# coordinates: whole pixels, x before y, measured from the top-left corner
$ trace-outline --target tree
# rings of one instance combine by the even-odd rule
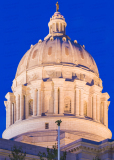
[[[18,148],[14,145],[12,149],[11,150],[11,155],[9,155],[10,160],[25,160],[26,154],[26,152],[24,153],[21,147],[18,147]]]
[[[47,154],[43,152],[44,153],[39,152],[38,155],[40,158],[40,160],[45,160],[47,157],[47,160],[52,160],[57,159],[57,155],[58,151],[56,144],[53,146],[53,149],[49,149],[47,146]],[[63,156],[60,157],[60,160],[66,160],[66,154],[67,156],[66,150],[64,153],[63,151]]]

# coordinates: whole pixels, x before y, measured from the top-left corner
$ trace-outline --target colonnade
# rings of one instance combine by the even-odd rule
[[[7,105],[7,112],[6,116],[7,122],[7,127],[11,125],[17,121],[22,120],[29,118],[29,101],[28,96],[26,93],[25,95],[22,93],[14,95],[13,93],[8,93],[10,98],[7,99],[9,99]],[[87,114],[86,116],[91,118],[95,121],[101,122],[102,123],[108,127],[108,111],[107,98],[101,98],[100,93],[92,92],[94,93],[88,92],[88,99],[88,101],[86,97],[87,103]],[[79,84],[76,83],[74,91],[72,91],[71,98],[71,114],[73,114],[77,117],[84,117],[84,109],[85,93],[86,95],[84,88],[85,83],[81,81],[80,80],[80,84],[78,83]],[[54,95],[53,114],[57,115],[58,114],[63,115],[64,113],[65,104],[64,101],[65,97],[64,96],[65,91],[63,85],[55,85],[54,88]],[[32,92],[31,93],[33,101],[33,115],[31,116],[41,116],[41,115],[43,111],[43,100],[44,102],[43,90],[40,89],[42,88],[35,89],[37,88],[32,88]],[[101,101],[103,109],[101,111]],[[64,80],[61,80],[62,83],[64,83]],[[103,96],[106,97],[107,97],[107,95]],[[89,100],[90,97],[91,100]],[[12,106],[13,104],[13,108]],[[103,118],[103,122],[102,120]]]
[[[63,32],[65,35],[65,24],[60,22],[55,22],[57,23],[53,23],[53,24],[49,26],[49,33],[52,34],[52,32]]]

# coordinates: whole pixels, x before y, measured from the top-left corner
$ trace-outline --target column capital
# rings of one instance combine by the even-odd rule
[[[43,82],[43,80],[34,80],[36,81],[32,81],[31,84],[32,84],[32,88],[36,88],[37,89],[41,87]]]
[[[8,92],[5,97],[8,101],[15,101],[15,97],[14,93]]]
[[[54,84],[54,87],[63,87],[65,80],[64,78],[53,78],[52,80]]]
[[[8,108],[8,101],[4,101],[4,104],[6,108],[6,112]]]
[[[106,91],[105,93],[101,93],[101,101],[107,101],[110,97],[108,93]]]
[[[94,85],[90,87],[90,93],[93,94],[94,93],[99,94],[102,90],[103,88],[99,86],[95,85]]]
[[[86,84],[86,82],[84,81],[79,80],[75,80],[74,83],[76,88],[83,89]]]

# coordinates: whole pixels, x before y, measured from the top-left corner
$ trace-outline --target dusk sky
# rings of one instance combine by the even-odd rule
[[[49,31],[48,27],[48,23],[50,19],[56,10],[56,0],[41,0],[43,1],[35,0],[4,0],[0,2],[0,46],[1,50],[0,57],[0,115],[0,138],[2,138],[2,134],[6,127],[6,113],[4,104],[6,92],[11,92],[12,81],[15,77],[17,67],[22,57],[30,48],[31,44],[36,44],[40,38],[42,41]],[[99,72],[100,77],[103,82],[103,93],[107,91],[110,96],[110,102],[108,118],[109,122],[109,128],[112,132],[112,137],[114,140],[114,50],[114,0],[59,0],[59,5],[60,9],[59,10],[65,18],[67,25],[66,30],[66,34],[73,40],[77,40],[79,44],[84,45],[86,50],[91,54],[95,61],[97,65]]]

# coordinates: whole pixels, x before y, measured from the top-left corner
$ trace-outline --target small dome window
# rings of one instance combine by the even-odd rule
[[[29,116],[32,116],[33,114],[33,102],[32,98],[29,102]]]
[[[65,53],[68,57],[69,53],[69,48],[67,47],[65,47]]]
[[[80,49],[80,54],[82,59],[84,59],[83,51],[81,50]]]
[[[51,55],[52,53],[52,47],[49,47],[48,51],[48,55]]]
[[[38,51],[38,49],[34,51],[32,55],[32,59],[35,59],[37,55]]]

